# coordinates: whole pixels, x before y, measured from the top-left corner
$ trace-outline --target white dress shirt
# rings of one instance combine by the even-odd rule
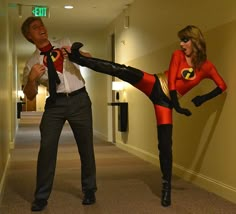
[[[58,71],[57,72],[61,82],[57,87],[57,93],[69,93],[79,89],[85,86],[85,82],[81,74],[80,70],[80,66],[74,63],[70,62],[68,58],[64,58],[63,67],[63,71],[62,73]],[[34,65],[38,63],[43,65],[43,55],[40,55],[41,51],[37,48],[35,51],[27,62],[24,69],[23,74],[23,82],[24,86],[26,84],[28,80],[28,76],[33,66]],[[71,46],[70,40],[68,39],[62,39],[51,43],[54,48],[60,48],[63,46]],[[48,75],[47,68],[46,66],[46,71],[39,79],[37,83],[45,86],[48,88],[49,81],[48,80]]]

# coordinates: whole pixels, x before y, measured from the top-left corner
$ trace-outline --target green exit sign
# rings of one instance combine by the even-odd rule
[[[32,14],[36,17],[48,17],[49,15],[49,8],[46,6],[33,6],[32,9]]]

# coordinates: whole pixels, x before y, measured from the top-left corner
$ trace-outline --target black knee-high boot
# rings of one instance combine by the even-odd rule
[[[171,188],[172,168],[172,125],[170,124],[165,124],[163,125],[159,125],[158,128],[158,139],[159,143],[158,144],[159,154],[160,166],[162,174],[162,191],[161,204],[166,207],[171,205]]]
[[[77,42],[73,44],[71,48],[71,53],[68,53],[69,60],[75,63],[89,68],[95,71],[113,76],[117,77],[123,80],[132,84],[134,84],[141,80],[143,76],[143,72],[135,68],[129,66],[123,65],[109,61],[96,58],[88,57],[86,57],[80,54],[79,49],[84,45],[81,43]]]

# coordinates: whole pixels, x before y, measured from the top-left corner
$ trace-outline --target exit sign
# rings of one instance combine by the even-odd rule
[[[33,6],[32,8],[32,12],[33,16],[38,17],[48,17],[49,15],[49,8],[46,6]]]

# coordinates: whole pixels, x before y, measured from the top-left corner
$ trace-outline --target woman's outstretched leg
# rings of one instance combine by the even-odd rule
[[[69,60],[75,63],[89,68],[95,71],[113,76],[117,77],[122,80],[127,82],[133,85],[141,80],[143,76],[143,72],[138,69],[129,66],[123,65],[109,61],[96,58],[88,57],[84,56],[80,54],[79,49],[84,45],[81,43],[77,42],[73,44],[71,48],[71,53],[68,53]]]

